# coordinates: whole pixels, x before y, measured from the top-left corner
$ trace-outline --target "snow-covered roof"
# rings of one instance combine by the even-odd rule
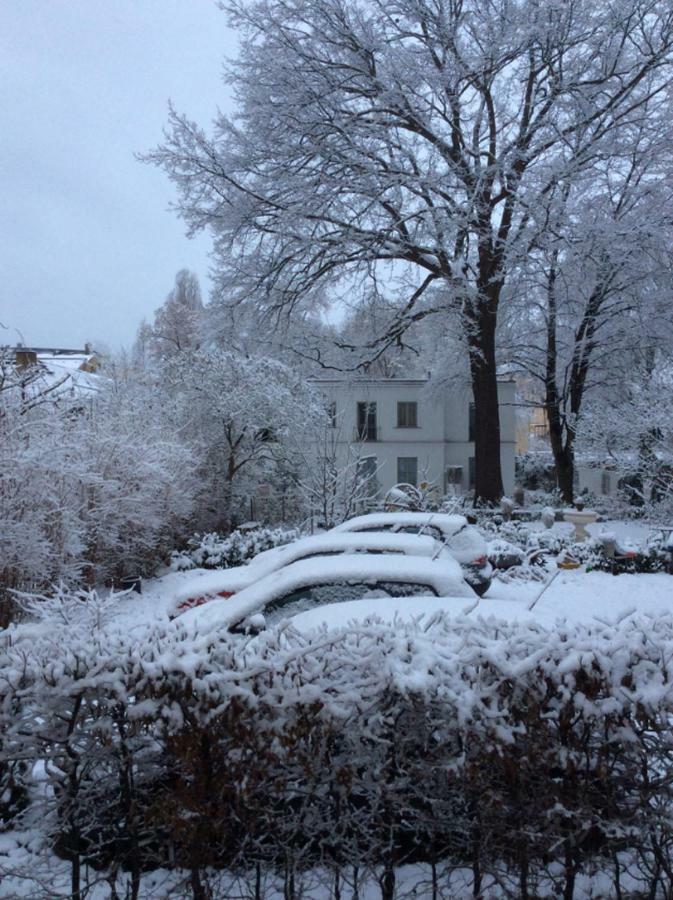
[[[444,556],[440,559],[395,555],[344,554],[337,556],[319,556],[292,563],[260,579],[231,598],[214,600],[204,606],[189,610],[177,620],[186,626],[201,631],[225,624],[234,624],[255,613],[262,612],[266,605],[303,588],[334,584],[363,584],[374,585],[381,582],[392,582],[426,586],[440,596],[454,596],[474,599],[474,592],[464,580],[459,564],[452,557]]]
[[[46,395],[54,399],[62,397],[82,398],[95,393],[101,389],[102,377],[91,370],[97,366],[96,354],[88,350],[77,350],[50,348],[38,348],[18,347],[13,349],[18,359],[22,354],[25,358],[24,366],[34,360],[33,368],[37,365],[35,376],[26,387],[26,393],[30,396]]]

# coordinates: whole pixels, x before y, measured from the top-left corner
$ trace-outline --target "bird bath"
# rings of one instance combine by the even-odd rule
[[[588,509],[582,509],[570,508],[563,511],[563,520],[575,526],[574,540],[580,542],[590,537],[585,526],[596,522],[598,517],[595,511]]]

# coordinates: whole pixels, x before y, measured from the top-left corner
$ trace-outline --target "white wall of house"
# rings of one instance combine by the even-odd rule
[[[376,457],[378,484],[384,493],[400,480],[400,460],[416,460],[417,481],[435,482],[441,492],[447,491],[447,469],[460,466],[460,471],[454,470],[455,476],[460,478],[455,490],[460,493],[470,489],[471,460],[474,456],[474,446],[469,434],[471,392],[467,390],[447,391],[430,390],[426,379],[364,379],[353,381],[318,379],[314,383],[328,401],[336,405],[335,425],[338,444],[346,460],[348,446],[356,443],[361,457]],[[501,427],[501,455],[505,492],[511,493],[514,486],[515,426],[514,402],[515,384],[509,381],[499,383]],[[366,439],[358,440],[358,403],[376,404],[375,424],[369,419],[365,427]],[[416,425],[404,428],[398,418],[398,403],[416,403]]]
[[[606,496],[617,497],[619,482],[621,476],[617,471],[599,466],[593,466],[578,464],[575,468],[576,478],[575,493],[579,494],[586,489],[596,497]]]

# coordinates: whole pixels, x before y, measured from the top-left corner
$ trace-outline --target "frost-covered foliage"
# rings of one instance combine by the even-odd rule
[[[288,470],[292,468],[292,449],[324,419],[324,412],[313,392],[299,372],[269,357],[257,356],[247,357],[234,352],[212,349],[177,355],[161,370],[162,388],[175,404],[177,421],[181,429],[197,445],[202,462],[200,472],[204,487],[203,506],[211,526],[219,530],[227,530],[249,517],[247,500],[259,485],[290,480]]]
[[[228,568],[246,563],[259,553],[290,542],[299,537],[299,532],[295,529],[263,527],[248,531],[235,530],[226,536],[215,532],[195,536],[189,540],[189,549],[185,551],[173,551],[171,558],[171,569],[176,570],[186,570],[198,567],[209,569]]]
[[[655,369],[645,372],[634,371],[631,378],[623,383],[620,398],[611,398],[610,403],[594,403],[581,423],[579,434],[583,448],[594,460],[610,467],[620,479],[620,492],[623,500],[644,511],[656,521],[665,521],[673,516],[673,370],[663,360],[659,360]]]
[[[96,394],[83,399],[75,397],[25,406],[19,389],[0,392],[0,592],[10,589],[42,589],[60,580],[75,585],[120,578],[124,575],[150,571],[175,545],[193,511],[195,495],[193,454],[185,443],[176,439],[163,419],[162,407],[150,388],[124,381],[105,380]]]
[[[577,542],[572,533],[563,533],[549,529],[541,530],[521,521],[495,521],[483,518],[479,526],[488,538],[488,558],[502,580],[511,580],[518,577],[543,577],[545,570],[553,559],[566,557],[586,566],[587,570],[607,571],[614,574],[666,572],[671,568],[671,554],[673,550],[668,548],[662,532],[654,531],[643,546],[623,546],[616,542],[614,556],[606,554],[606,539],[613,537],[606,533]]]
[[[651,212],[658,195],[665,209],[669,184],[656,185],[654,173],[633,160],[662,161],[663,181],[669,170],[669,119],[664,110],[673,58],[670,5],[664,0],[617,0],[609,4],[464,1],[456,2],[305,0],[224,1],[231,25],[241,32],[241,54],[229,67],[238,105],[233,116],[219,114],[210,133],[173,110],[165,142],[148,157],[166,170],[179,189],[179,211],[193,231],[210,229],[214,238],[213,266],[220,306],[230,311],[248,303],[275,320],[316,306],[326,296],[365,306],[382,284],[390,303],[374,333],[361,333],[346,343],[348,368],[377,363],[420,319],[438,317],[440,330],[453,315],[468,357],[476,410],[475,449],[477,498],[497,502],[502,494],[498,432],[496,335],[500,310],[515,292],[529,301],[533,282],[544,282],[550,268],[544,251],[582,254],[585,222],[559,234],[558,205],[571,204],[568,220],[577,221],[575,195],[581,198],[603,243],[588,250],[583,275],[574,282],[580,303],[593,296],[591,273],[610,252],[623,258],[623,230],[632,235],[631,202],[620,203],[622,215],[609,217],[623,182],[648,185],[652,194],[637,205]],[[601,333],[595,301],[580,322],[577,367],[581,371]],[[516,333],[518,354],[531,344],[532,328],[546,333],[537,296],[533,313]],[[514,283],[522,269],[529,280],[524,291]],[[648,237],[641,214],[641,242]]]
[[[526,490],[553,492],[556,487],[556,473],[553,458],[549,452],[527,452],[517,456],[515,462],[515,473],[517,482]]]
[[[5,766],[19,758],[31,764],[21,777],[31,803],[17,803],[10,826],[40,828],[53,849],[70,864],[72,895],[79,889],[84,863],[101,868],[123,891],[139,885],[142,870],[163,867],[184,871],[194,897],[215,870],[231,872],[247,882],[246,895],[261,897],[253,886],[271,872],[284,876],[288,897],[299,897],[302,874],[320,868],[333,882],[352,877],[354,867],[386,888],[381,897],[393,898],[398,867],[414,863],[439,897],[452,869],[469,869],[473,895],[495,881],[506,896],[580,896],[577,879],[600,870],[610,880],[608,895],[618,896],[624,879],[652,897],[672,860],[673,742],[669,725],[673,709],[673,682],[668,662],[673,652],[673,617],[665,616],[616,624],[540,626],[437,616],[428,622],[391,625],[376,621],[304,637],[284,626],[251,639],[218,632],[196,637],[180,625],[131,635],[105,623],[108,599],[87,598],[88,617],[78,625],[70,615],[75,599],[64,596],[52,603],[44,620],[5,632],[0,647],[0,759]],[[21,874],[38,882],[44,875],[37,866]],[[39,761],[39,782],[29,770]]]
[[[378,468],[376,457],[366,450],[361,442],[349,443],[350,438],[343,435],[343,420],[334,421],[328,410],[316,427],[299,435],[300,441],[295,441],[293,448],[296,476],[296,489],[302,500],[307,515],[323,528],[331,528],[352,517],[367,511],[379,494]]]

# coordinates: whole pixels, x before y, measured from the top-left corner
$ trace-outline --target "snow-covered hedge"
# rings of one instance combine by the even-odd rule
[[[214,869],[236,873],[253,887],[260,873],[279,872],[292,883],[317,866],[337,877],[358,868],[390,887],[401,864],[417,864],[433,879],[458,866],[470,870],[474,891],[494,880],[515,896],[533,896],[542,884],[555,896],[571,897],[579,875],[599,869],[611,879],[609,895],[617,897],[625,859],[629,861],[628,881],[654,896],[663,867],[673,865],[672,797],[673,617],[557,628],[437,616],[430,623],[389,626],[378,621],[308,638],[279,627],[251,640],[219,632],[198,638],[179,625],[131,636],[105,624],[109,601],[90,595],[51,600],[47,622],[4,632],[0,654],[1,795],[14,762],[24,762],[22,787],[31,799],[25,810],[17,796],[12,827],[42,827],[57,854],[70,861],[74,891],[82,862],[123,873],[133,883],[146,868],[165,867],[189,871],[192,887]]]
[[[246,563],[260,552],[289,543],[299,537],[298,530],[279,527],[262,527],[247,531],[236,530],[225,536],[216,532],[194,536],[189,542],[189,549],[185,551],[174,551],[171,557],[171,569],[176,570],[186,570],[198,567],[210,569],[227,568]]]

